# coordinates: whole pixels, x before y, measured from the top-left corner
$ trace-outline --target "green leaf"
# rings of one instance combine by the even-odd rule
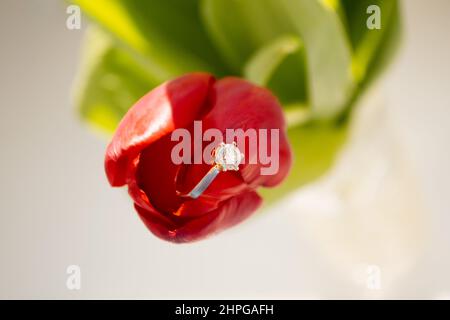
[[[358,89],[350,100],[349,107],[340,117],[340,121],[346,121],[352,110],[361,95],[391,61],[401,42],[401,30],[400,11],[398,1],[394,0],[386,1],[371,1],[367,0],[355,2],[350,0],[342,0],[346,18],[348,31],[355,53],[353,64],[353,71],[359,82]],[[366,19],[370,16],[366,13],[367,7],[371,4],[376,4],[380,6],[381,10],[381,29],[369,30],[366,26]]]
[[[279,99],[283,105],[302,104],[302,106],[307,105],[307,98],[306,59],[303,45],[298,36],[286,35],[279,38],[258,50],[249,60],[244,67],[244,77],[256,84],[268,87]]]
[[[354,89],[354,80],[351,74],[351,50],[344,27],[334,6],[327,5],[326,1],[310,0],[279,0],[280,6],[285,8],[286,19],[290,20],[296,30],[303,40],[307,58],[310,99],[314,114],[318,118],[330,118],[337,115],[346,107]]]
[[[220,49],[226,59],[235,70],[243,70],[244,64],[256,51],[285,35],[297,35],[301,40],[304,46],[306,55],[309,103],[312,107],[314,116],[318,118],[329,118],[338,114],[346,107],[354,89],[354,80],[351,73],[351,47],[346,35],[346,31],[335,8],[323,1],[315,0],[204,0],[202,13],[207,27],[212,38]],[[284,82],[285,86],[289,84],[288,78]]]
[[[368,65],[366,75],[362,82],[362,88],[365,89],[393,60],[393,57],[401,43],[401,16],[398,1],[392,1],[393,3],[388,15],[385,14],[385,23],[384,27],[385,29],[378,46],[372,55],[372,59],[368,61]]]
[[[198,0],[175,0],[153,1],[129,0],[73,0],[76,4],[80,5],[83,11],[106,30],[123,43],[137,52],[148,64],[152,74],[157,75],[161,82],[184,73],[201,70],[211,72],[219,76],[228,73],[225,64],[221,61],[220,56],[210,41],[203,28],[199,15]]]
[[[236,72],[241,72],[245,63],[256,50],[268,43],[283,35],[291,33],[292,29],[290,25],[286,22],[282,11],[278,11],[278,5],[271,0],[203,0],[201,7],[204,24],[212,39],[228,62],[233,67]]]
[[[109,133],[113,132],[117,125],[128,109],[143,95],[159,83],[159,79],[150,75],[127,51],[116,45],[108,35],[96,27],[90,27],[87,32],[83,48],[81,69],[75,82],[73,95],[75,103],[78,107],[83,118],[95,128]]]
[[[275,70],[287,56],[296,52],[301,49],[301,42],[299,38],[294,36],[284,36],[280,39],[279,39],[258,51],[254,55],[244,67],[244,76],[249,80],[259,85],[263,86],[267,84]]]
[[[385,39],[393,35],[398,33],[399,19],[398,2],[393,0],[361,0],[357,1],[349,0],[341,0],[346,23],[347,29],[354,53],[352,70],[358,82],[363,82],[373,71],[375,74],[379,66],[372,63],[377,56],[384,53],[387,49]],[[367,8],[371,5],[376,5],[380,8],[381,16],[381,28],[371,30],[367,28],[366,23],[370,15],[367,12]]]
[[[269,204],[284,197],[290,192],[302,186],[319,178],[332,166],[339,151],[346,140],[348,124],[338,125],[312,123],[308,125],[300,125],[288,130],[288,134],[293,153],[293,165],[290,173],[284,182],[279,186],[275,188],[265,188],[260,190],[263,197]]]

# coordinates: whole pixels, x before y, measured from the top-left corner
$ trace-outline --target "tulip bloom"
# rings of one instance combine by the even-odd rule
[[[126,114],[119,125],[111,142],[106,151],[105,168],[108,179],[112,186],[127,186],[137,212],[150,231],[160,238],[174,242],[184,242],[195,241],[234,225],[249,217],[260,205],[262,200],[255,190],[260,186],[271,187],[280,183],[288,173],[291,163],[291,152],[285,133],[285,123],[281,108],[276,98],[266,89],[254,85],[242,79],[231,77],[218,80],[206,73],[192,73],[164,83],[143,96]],[[228,129],[279,129],[279,169],[275,175],[261,175],[261,163],[241,163],[239,171],[222,171],[200,197],[193,199],[180,196],[179,190],[191,190],[211,168],[211,164],[174,164],[171,158],[171,152],[177,142],[171,140],[171,133],[175,130],[181,128],[192,130],[194,122],[202,120],[203,130],[214,128],[224,132]]]

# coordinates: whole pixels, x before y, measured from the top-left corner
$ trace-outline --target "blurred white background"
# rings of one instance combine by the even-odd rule
[[[2,0],[0,4],[0,150],[0,298],[325,298],[450,298],[450,188],[449,153],[450,121],[450,2],[446,0],[403,0],[404,42],[395,62],[363,100],[354,124],[354,136],[333,170],[324,179],[284,200],[268,212],[255,216],[241,225],[208,240],[188,245],[175,245],[161,241],[148,232],[135,213],[125,191],[108,187],[103,169],[103,157],[107,141],[92,134],[79,120],[70,102],[70,90],[77,66],[80,44],[87,21],[83,18],[81,30],[67,30],[65,4],[58,0]],[[68,290],[66,268],[73,264],[81,267],[81,290]],[[379,274],[378,289],[367,285],[375,270]]]

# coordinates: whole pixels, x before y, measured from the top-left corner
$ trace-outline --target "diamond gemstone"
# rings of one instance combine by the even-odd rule
[[[242,159],[242,155],[240,151],[235,144],[227,144],[221,143],[215,151],[215,160],[214,158],[215,163],[221,166],[224,171],[229,170],[238,170]]]

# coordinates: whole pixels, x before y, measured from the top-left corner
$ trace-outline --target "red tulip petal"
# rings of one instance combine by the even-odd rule
[[[230,227],[242,221],[252,214],[260,205],[263,200],[254,192],[248,192],[236,196],[226,201],[218,208],[200,217],[189,220],[185,223],[181,224],[174,221],[163,216],[157,216],[141,207],[137,205],[134,205],[141,218],[149,230],[157,236],[165,240],[178,243],[196,241]]]
[[[201,116],[206,111],[209,90],[214,80],[211,75],[203,73],[193,73],[164,83],[144,96],[129,110],[120,123],[112,140],[106,151],[105,168],[111,186],[120,186],[125,184],[130,172],[130,167],[134,162],[140,151],[176,128],[189,126],[193,121]]]
[[[135,203],[137,205],[148,211],[158,215],[162,214],[151,204],[146,194],[138,185],[136,181],[129,181],[128,186],[128,193]]]
[[[213,128],[217,128],[224,133],[226,129],[241,129],[245,131],[248,129],[268,129],[268,141],[269,145],[267,150],[270,150],[270,129],[279,129],[279,171],[272,175],[261,175],[261,168],[267,166],[260,163],[254,164],[249,164],[250,157],[249,152],[248,143],[245,151],[246,163],[240,167],[240,172],[244,180],[248,184],[254,188],[261,185],[268,186],[273,186],[281,182],[287,174],[291,165],[291,153],[285,130],[285,122],[281,107],[276,98],[269,90],[256,86],[244,80],[237,78],[229,77],[217,81],[213,86],[215,101],[214,106],[211,110],[203,119],[203,129]]]
[[[178,209],[182,202],[185,200],[177,195],[175,182],[178,166],[173,163],[171,157],[171,150],[175,142],[170,141],[170,136],[166,136],[151,144],[141,152],[135,176],[138,186],[144,191],[152,205],[160,212],[170,214]],[[131,176],[129,180],[134,180]]]
[[[107,150],[105,160],[105,169],[111,185],[118,186],[128,183],[129,193],[135,203],[135,207],[141,218],[151,232],[163,239],[174,242],[184,242],[195,241],[229,227],[243,220],[258,208],[262,200],[254,190],[260,186],[272,186],[278,184],[287,174],[291,164],[291,154],[285,131],[285,124],[281,108],[276,99],[269,91],[237,78],[226,78],[215,83],[212,76],[202,73],[193,73],[165,83],[150,92],[138,101],[129,111],[119,125],[114,137]],[[173,147],[179,142],[171,141],[170,133],[177,128],[189,129],[192,137],[194,120],[202,120],[203,132],[209,128],[217,128],[223,133],[228,129],[269,129],[279,129],[279,170],[272,175],[261,175],[261,168],[268,166],[260,163],[249,164],[250,155],[248,147],[244,150],[247,162],[241,165],[239,171],[221,172],[218,176],[198,199],[183,197],[180,192],[189,192],[205,175],[212,166],[211,164],[186,164],[176,165],[171,157]],[[203,145],[191,146],[203,150],[207,143],[203,141]],[[270,136],[268,140],[270,151]]]
[[[251,190],[243,181],[239,173],[234,171],[222,172],[199,198],[194,200],[189,198],[180,196],[178,192],[186,194],[190,192],[212,167],[210,164],[189,164],[175,165],[171,158],[171,151],[176,142],[171,141],[170,136],[166,136],[153,143],[141,152],[136,173],[137,182],[140,188],[144,191],[152,205],[161,212],[168,214],[173,214],[179,216],[198,216],[210,211],[218,206],[220,202],[245,191]],[[131,176],[129,180],[134,180]]]

